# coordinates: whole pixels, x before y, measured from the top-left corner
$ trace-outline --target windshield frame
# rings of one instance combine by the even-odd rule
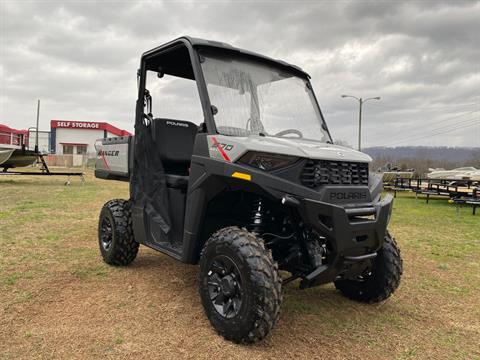
[[[265,64],[273,68],[276,68],[281,71],[290,73],[294,76],[304,81],[309,91],[309,96],[311,99],[312,105],[319,116],[319,125],[327,138],[324,142],[329,143],[333,143],[333,140],[324,117],[311,83],[310,80],[310,76],[295,66],[282,62],[277,61],[263,56],[257,56],[253,53],[229,50],[229,49],[206,46],[196,46],[195,49],[198,55],[202,81],[204,86],[202,86],[208,100],[209,105],[212,110],[212,131],[216,134],[227,136],[240,137],[237,135],[232,135],[219,133],[215,119],[213,108],[211,102],[210,95],[207,88],[207,83],[202,63],[205,62],[209,55],[203,55],[206,53],[234,58],[238,61],[247,60]],[[277,136],[269,134],[265,136],[295,140],[296,138]],[[306,138],[297,138],[303,140],[321,143],[322,141]]]

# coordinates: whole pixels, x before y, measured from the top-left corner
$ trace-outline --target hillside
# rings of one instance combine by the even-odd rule
[[[393,160],[412,159],[418,158],[436,161],[444,161],[454,163],[462,163],[474,160],[480,157],[480,147],[475,148],[461,147],[434,147],[412,146],[404,146],[402,147],[373,147],[362,150],[375,159],[382,158],[389,158]]]
[[[403,169],[410,168],[416,169],[416,175],[421,177],[428,173],[428,168],[440,168],[451,169],[462,166],[473,166],[480,169],[480,147],[473,148],[463,147],[433,147],[411,146],[404,146],[402,147],[374,147],[362,149],[363,151],[371,156],[373,160],[371,168],[376,170],[388,163],[390,163]]]

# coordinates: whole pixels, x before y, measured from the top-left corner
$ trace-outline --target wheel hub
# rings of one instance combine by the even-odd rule
[[[233,279],[234,278],[230,275],[228,275],[221,279],[221,283],[220,285],[222,293],[226,296],[230,296],[234,295],[235,291],[235,287]]]
[[[101,244],[104,250],[107,251],[109,250],[112,244],[113,238],[113,228],[110,221],[106,216],[102,221],[101,226],[101,237],[100,235],[101,240]]]
[[[222,255],[214,258],[210,264],[209,268],[207,281],[209,294],[213,306],[219,314],[226,318],[231,318],[235,316],[239,313],[242,303],[242,297],[243,293],[242,288],[242,281],[240,273],[234,261],[226,256]]]

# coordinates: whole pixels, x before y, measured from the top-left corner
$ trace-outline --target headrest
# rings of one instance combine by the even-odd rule
[[[189,121],[173,119],[161,118],[154,118],[155,126],[168,127],[169,127],[188,130],[192,131],[194,128],[195,132],[199,128],[193,123]]]

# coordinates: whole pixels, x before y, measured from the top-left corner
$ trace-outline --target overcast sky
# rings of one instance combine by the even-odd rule
[[[298,1],[284,2],[262,1],[199,1],[195,2],[107,1],[0,1],[0,122],[16,128],[27,128],[35,124],[37,97],[42,100],[41,129],[49,129],[50,119],[65,119],[109,122],[127,130],[133,129],[136,88],[136,71],[141,53],[179,36],[187,35],[225,42],[299,65],[312,76],[312,83],[333,137],[357,146],[358,104],[353,98],[341,99],[342,93],[363,97],[381,96],[381,101],[370,101],[364,105],[363,146],[390,145],[480,146],[480,1],[417,1],[413,2],[353,1]]]

